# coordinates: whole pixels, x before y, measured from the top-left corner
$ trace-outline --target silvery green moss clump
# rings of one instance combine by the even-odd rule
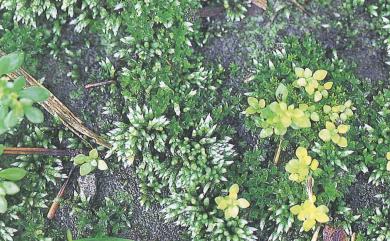
[[[202,240],[206,239],[217,240],[252,240],[254,230],[246,226],[247,222],[241,219],[225,221],[217,210],[212,196],[209,196],[218,184],[226,181],[225,173],[227,172],[227,167],[233,163],[235,153],[228,137],[221,138],[216,135],[215,131],[217,126],[213,125],[212,118],[208,116],[195,125],[190,132],[191,136],[174,136],[167,131],[170,122],[163,116],[154,116],[151,110],[146,107],[142,109],[138,106],[129,110],[130,114],[128,115],[129,123],[118,123],[116,129],[112,130],[109,134],[113,147],[109,153],[114,153],[127,165],[135,160],[137,174],[140,179],[141,199],[141,204],[149,204],[155,199],[162,202],[165,207],[166,218],[175,220],[180,225],[188,228],[194,240]],[[237,228],[227,232],[236,220]]]

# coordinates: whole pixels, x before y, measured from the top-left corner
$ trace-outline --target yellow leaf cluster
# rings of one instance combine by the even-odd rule
[[[246,199],[242,198],[238,199],[238,196],[239,188],[238,184],[234,184],[230,187],[229,191],[229,195],[224,197],[220,196],[214,199],[217,205],[217,208],[224,211],[224,214],[226,219],[233,218],[237,217],[239,212],[239,208],[248,208],[250,205],[248,201]]]

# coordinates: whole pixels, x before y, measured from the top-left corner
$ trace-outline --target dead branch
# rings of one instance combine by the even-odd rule
[[[40,155],[59,156],[68,156],[72,157],[83,152],[80,150],[68,150],[70,149],[64,150],[57,149],[37,148],[16,147],[5,147],[3,153],[5,155],[32,155],[36,154]]]
[[[86,136],[94,140],[98,144],[105,147],[109,148],[112,146],[100,136],[91,130],[84,126],[82,121],[74,114],[57,98],[52,94],[51,95],[48,100],[39,104],[48,111],[51,115],[56,116],[62,121],[65,126],[82,139]],[[46,88],[41,84],[22,68],[8,75],[9,78],[14,79],[20,76],[24,76],[29,86],[38,86]],[[7,54],[1,51],[0,51],[0,57]]]

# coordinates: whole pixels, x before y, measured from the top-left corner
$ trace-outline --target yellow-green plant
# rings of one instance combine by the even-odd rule
[[[387,170],[390,171],[390,152],[387,152],[386,157],[386,158],[388,161],[387,166]]]
[[[86,176],[97,168],[103,171],[108,169],[108,167],[105,161],[99,158],[98,151],[94,149],[90,151],[88,156],[83,154],[80,154],[75,157],[74,157],[73,161],[75,166],[80,165],[80,175],[82,176]]]
[[[319,163],[316,159],[312,159],[312,157],[308,155],[307,149],[303,147],[298,147],[296,150],[296,155],[298,159],[291,159],[287,164],[285,168],[288,173],[290,173],[289,178],[289,179],[293,181],[300,182],[305,181],[310,169],[314,171],[318,168]]]
[[[218,205],[217,208],[224,211],[225,218],[228,219],[232,217],[234,218],[238,216],[239,210],[239,208],[247,208],[251,205],[250,204],[246,199],[242,198],[238,199],[238,196],[239,188],[238,184],[233,184],[229,189],[229,195],[224,197],[220,196],[216,198],[215,199],[216,204]]]
[[[327,121],[326,124],[326,129],[322,129],[319,133],[319,137],[325,142],[331,141],[339,146],[344,148],[347,147],[348,143],[346,138],[339,134],[343,134],[347,133],[350,127],[349,125],[341,124],[336,127],[334,123]]]
[[[316,224],[316,222],[323,223],[329,222],[329,218],[327,214],[329,210],[325,205],[321,205],[317,207],[315,205],[316,198],[314,194],[311,197],[302,204],[300,205],[296,205],[290,208],[290,212],[294,215],[297,215],[298,219],[298,220],[303,221],[303,228],[306,232],[307,231],[311,230]]]
[[[327,75],[327,71],[325,70],[318,70],[313,73],[309,68],[304,69],[302,68],[295,68],[295,73],[298,78],[296,81],[294,81],[293,85],[298,88],[304,87],[306,92],[311,96],[314,95],[314,100],[315,102],[319,102],[322,98],[327,98],[329,94],[328,91],[332,88],[333,84],[333,82],[326,82],[326,83],[322,85],[318,82],[325,79]]]
[[[304,110],[300,107],[297,108],[293,105],[288,105],[286,102],[288,94],[288,91],[285,85],[280,84],[277,89],[275,94],[277,100],[266,106],[265,100],[262,99],[258,100],[253,97],[249,97],[248,100],[249,107],[246,109],[245,113],[248,115],[255,115],[255,121],[258,126],[262,128],[260,135],[261,138],[265,138],[270,136],[273,134],[282,136],[286,133],[288,128],[291,127],[294,129],[306,128],[311,127],[310,115],[306,114]]]
[[[337,105],[332,107],[328,105],[324,105],[323,109],[324,113],[328,114],[332,122],[340,121],[346,121],[348,118],[353,116],[353,109],[351,100],[347,100],[343,105]]]

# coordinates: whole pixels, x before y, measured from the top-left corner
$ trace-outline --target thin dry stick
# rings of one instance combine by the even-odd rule
[[[106,81],[97,83],[89,84],[85,85],[85,89],[89,89],[97,87],[106,85],[115,83],[115,81],[113,80],[109,80],[111,81]]]
[[[82,139],[86,136],[94,140],[98,144],[108,148],[112,147],[109,143],[100,136],[89,129],[83,125],[82,121],[74,114],[57,98],[52,94],[46,102],[40,103],[42,107],[46,109],[51,115],[59,117],[65,126]],[[20,68],[20,69],[8,75],[11,79],[15,79],[20,76],[24,76],[26,79],[29,86],[38,86],[46,88],[41,84],[28,73],[24,69]],[[4,52],[0,51],[0,57],[6,55]]]
[[[314,199],[313,198],[313,193],[312,189],[314,184],[314,179],[310,176],[309,176],[306,183],[306,188],[309,199],[310,200]]]
[[[310,14],[302,5],[295,0],[290,0],[290,2],[294,4],[299,10],[307,14]]]
[[[65,150],[55,149],[39,148],[35,148],[15,147],[5,147],[3,153],[5,155],[32,155],[37,154],[41,155],[58,156],[74,156],[81,152],[82,151],[76,150]]]
[[[312,237],[311,241],[317,241],[319,236],[319,231],[320,233],[321,226],[319,225],[316,229]]]
[[[281,149],[281,145],[283,140],[283,136],[281,136],[280,139],[278,147],[274,157],[274,165],[277,165],[280,157]]]
[[[355,231],[352,235],[350,240],[353,241],[357,240],[356,239],[356,234]]]
[[[68,177],[64,184],[62,186],[55,199],[54,199],[52,204],[47,215],[47,218],[51,220],[52,219],[55,217],[57,211],[60,206],[61,201],[63,196],[64,196],[66,188],[72,175],[74,170],[75,170],[75,166],[74,165],[68,175]]]

